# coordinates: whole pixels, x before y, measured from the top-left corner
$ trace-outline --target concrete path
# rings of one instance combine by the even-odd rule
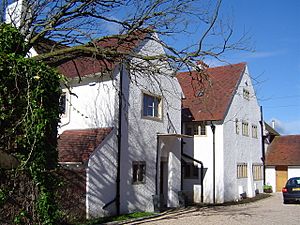
[[[300,225],[300,204],[292,204],[284,205],[282,202],[282,197],[281,193],[277,193],[268,198],[251,203],[228,206],[207,207],[201,208],[193,207],[185,209],[179,209],[156,218],[133,222],[126,224],[165,225],[179,225],[183,224],[192,225],[200,224],[211,225],[239,225],[243,224],[248,225],[280,225],[284,224],[293,225]]]

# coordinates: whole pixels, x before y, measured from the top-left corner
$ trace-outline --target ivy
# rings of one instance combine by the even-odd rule
[[[61,75],[53,69],[42,63],[29,58],[25,58],[27,45],[23,36],[14,28],[9,25],[1,24],[0,28],[0,122],[1,127],[0,134],[0,150],[16,157],[19,162],[18,170],[26,170],[37,187],[38,196],[36,200],[36,210],[38,213],[38,220],[43,224],[57,224],[58,218],[58,210],[55,201],[54,195],[57,182],[49,172],[56,168],[58,155],[57,152],[57,128],[59,120],[59,97],[61,93],[60,86]],[[24,216],[28,217],[29,213],[23,210],[15,219],[15,223],[22,223]],[[5,200],[1,191],[0,193],[0,202]]]

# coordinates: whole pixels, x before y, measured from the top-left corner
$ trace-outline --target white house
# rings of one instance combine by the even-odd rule
[[[183,132],[188,135],[193,135],[195,138],[185,138],[183,145],[183,152],[202,162],[204,167],[203,172],[203,182],[201,182],[200,165],[193,160],[187,159],[183,168],[183,190],[193,201],[198,202],[202,201],[210,203],[215,202],[220,203],[228,201],[238,200],[242,197],[253,197],[258,192],[262,192],[263,182],[262,145],[260,121],[261,117],[260,109],[246,64],[242,63],[211,68],[201,62],[202,74],[206,75],[206,78],[199,76],[196,71],[188,72],[181,72],[177,76],[184,94],[182,122],[183,126]],[[201,187],[203,191],[203,199],[201,199]]]
[[[300,177],[300,135],[288,135],[286,136],[276,136],[272,142],[268,147],[266,155],[266,183],[272,186],[273,191],[277,192],[281,192],[283,187],[285,186],[287,180],[292,177]]]
[[[177,80],[170,69],[161,64],[161,74],[149,74],[128,70],[125,63],[112,63],[102,60],[96,60],[92,58],[80,58],[65,63],[59,66],[59,71],[70,79],[69,90],[65,89],[61,101],[61,106],[63,113],[60,126],[59,153],[60,164],[67,168],[86,168],[86,212],[88,218],[118,213],[126,213],[136,211],[154,211],[153,196],[162,192],[166,205],[170,207],[178,206],[178,193],[181,187],[181,166],[180,136],[181,130],[180,124],[181,116],[181,89]],[[104,45],[108,48],[119,44],[118,48],[129,47],[127,51],[135,51],[144,54],[164,54],[163,48],[154,39],[158,37],[154,34],[152,36],[141,34],[141,36],[122,44],[118,43],[117,39],[111,38],[97,44]],[[128,64],[146,63],[131,58]],[[164,165],[164,171],[160,172],[160,165]]]

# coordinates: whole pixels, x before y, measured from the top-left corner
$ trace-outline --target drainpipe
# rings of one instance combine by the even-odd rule
[[[264,131],[263,126],[264,128],[263,112],[263,110],[262,106],[260,106],[260,110],[261,118],[260,123],[261,127],[261,131],[262,145],[262,154],[263,170],[263,182],[264,186],[266,183],[265,174],[266,176],[265,171],[265,146],[264,142],[265,140]]]
[[[211,128],[213,135],[213,204],[215,204],[215,128],[216,128],[214,124],[211,121]]]
[[[158,195],[158,176],[159,160],[159,136],[157,132],[157,142],[156,157],[156,168],[155,183],[155,194]]]
[[[201,183],[201,202],[202,204],[204,200],[202,199],[204,199],[203,195],[204,197],[204,184],[203,180],[204,174],[204,167],[203,162],[192,157],[182,152],[182,156],[183,156],[201,165],[201,171],[200,175]]]
[[[119,89],[120,87],[119,94],[119,106],[118,125],[118,149],[117,164],[117,168],[116,187],[116,207],[117,215],[120,215],[120,185],[121,163],[121,142],[122,134],[121,136],[122,128],[122,111],[123,103],[122,105],[123,91],[123,75],[124,77],[123,63],[121,63],[120,74],[120,80]]]

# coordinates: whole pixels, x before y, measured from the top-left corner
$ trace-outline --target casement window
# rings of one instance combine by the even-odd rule
[[[244,121],[242,123],[242,132],[243,136],[249,136],[249,126],[248,122]]]
[[[206,128],[205,123],[201,122],[202,123],[187,123],[186,125],[185,134],[193,136],[194,135],[206,136],[207,132],[206,134]]]
[[[187,179],[199,179],[199,170],[198,166],[197,166],[192,163],[184,162],[183,166],[183,170],[184,178]]]
[[[258,133],[257,126],[256,125],[252,125],[252,137],[254,138],[258,138]]]
[[[146,162],[144,161],[133,161],[132,164],[132,174],[133,172],[132,179],[132,184],[144,184],[146,179]]]
[[[250,94],[249,89],[248,91],[245,87],[243,90],[243,95],[244,99],[249,100],[250,100]]]
[[[260,164],[254,164],[253,166],[252,164],[252,168],[253,178],[255,180],[263,180],[263,166]]]
[[[63,92],[60,97],[59,102],[59,113],[61,114],[65,114],[67,109],[67,97],[66,92]]]
[[[161,119],[162,111],[162,102],[161,97],[151,95],[144,93],[143,94],[143,103],[142,116],[145,117],[152,118],[156,118]]]
[[[239,134],[239,122],[237,118],[235,121],[235,130],[236,134]]]
[[[241,163],[237,164],[237,177],[238,179],[242,178],[246,178],[248,177],[247,168],[247,164],[245,163]]]

